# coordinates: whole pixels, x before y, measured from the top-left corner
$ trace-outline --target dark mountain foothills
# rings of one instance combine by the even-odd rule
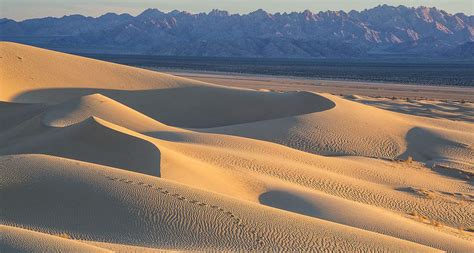
[[[31,19],[18,22],[10,19],[0,19],[0,39],[76,53],[100,53],[190,56],[257,57],[284,58],[373,57],[413,56],[451,58],[474,58],[474,16],[468,16],[462,13],[450,14],[442,10],[426,7],[410,8],[403,6],[397,7],[382,5],[361,11],[329,11],[314,13],[310,11],[272,14],[261,9],[244,15],[230,14],[226,11],[214,10],[208,13],[191,14],[187,12],[173,11],[165,13],[155,9],[148,9],[136,17],[126,14],[108,13],[97,18],[74,15],[57,18],[50,17],[37,19]]]

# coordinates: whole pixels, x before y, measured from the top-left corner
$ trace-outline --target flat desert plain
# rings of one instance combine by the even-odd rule
[[[111,252],[211,251],[372,252],[474,252],[474,195],[473,191],[474,161],[474,124],[472,120],[473,105],[468,101],[407,100],[400,98],[375,98],[356,93],[341,96],[301,89],[272,90],[259,85],[252,87],[230,87],[221,81],[217,84],[70,55],[14,43],[0,42],[0,114],[1,252]]]

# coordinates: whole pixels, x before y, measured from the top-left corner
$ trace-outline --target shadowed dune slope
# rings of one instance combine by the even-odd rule
[[[21,123],[29,119],[30,119],[44,111],[47,105],[39,104],[29,104],[21,103],[1,102],[0,100],[0,131],[4,131]]]
[[[54,106],[50,106],[42,117],[42,123],[47,126],[56,127],[67,127],[81,122],[90,117],[98,117],[112,123],[137,132],[153,132],[171,130],[177,131],[178,129],[167,126],[128,107],[100,94],[93,94],[91,95],[83,96]]]
[[[68,127],[60,128],[56,128],[46,127],[38,122],[39,118],[34,118],[20,127],[12,130],[4,134],[0,134],[0,139],[5,145],[0,150],[0,154],[31,153],[35,153],[50,154],[59,156],[84,160],[95,163],[123,168],[127,168],[142,173],[159,176],[160,174],[160,151],[154,144],[135,136],[133,132],[104,121],[95,117],[90,117],[79,123]],[[35,135],[33,132],[27,133],[30,129],[36,129]],[[13,138],[17,136],[28,136],[25,138]]]

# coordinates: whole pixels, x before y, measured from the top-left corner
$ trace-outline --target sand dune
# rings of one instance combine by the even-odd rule
[[[7,150],[0,153],[43,153],[66,157],[75,158],[101,164],[123,168],[134,168],[138,172],[159,176],[160,158],[160,153],[158,148],[151,143],[127,133],[119,128],[112,127],[98,118],[92,117],[80,123],[68,127],[57,129],[47,128],[43,130],[41,125],[37,129],[41,134],[28,137],[22,141],[6,139],[3,143],[8,145]],[[14,135],[27,135],[21,132]]]
[[[318,246],[323,251],[330,251],[346,249],[371,249],[386,250],[391,249],[429,251],[429,249],[413,243],[315,219],[306,218],[242,201],[204,192],[161,179],[105,167],[57,158],[31,155],[17,157],[3,156],[2,164],[10,169],[2,168],[4,179],[8,183],[4,191],[4,198],[10,205],[5,209],[4,218],[16,224],[36,228],[49,228],[43,232],[68,231],[72,237],[88,238],[99,241],[109,241],[151,247],[176,247],[182,249],[211,249],[224,250],[229,249],[240,250],[262,249],[287,250],[297,247],[302,250],[308,250]],[[26,208],[28,203],[14,200],[29,197],[42,204]],[[323,239],[337,244],[323,244]],[[36,213],[35,218],[29,215],[30,210]],[[76,199],[82,200],[79,204]]]
[[[450,166],[458,166],[466,169],[473,168],[474,149],[472,145],[474,141],[474,124],[444,120],[436,120],[391,112],[349,101],[330,95],[323,95],[327,98],[332,100],[336,105],[333,109],[325,111],[271,120],[255,122],[205,130],[207,132],[229,134],[270,141],[308,152],[318,154],[335,156],[346,155],[352,155],[392,159],[405,159],[410,155],[417,161],[432,163],[445,163]]]
[[[0,95],[0,161],[2,192],[2,229],[9,239],[2,241],[2,248],[23,251],[40,251],[48,247],[66,251],[160,251],[164,250],[273,251],[383,251],[416,252],[441,250],[453,252],[474,252],[474,237],[468,230],[473,227],[474,200],[472,180],[474,161],[474,127],[472,123],[429,118],[387,111],[327,94],[307,92],[277,92],[230,88],[16,44],[1,42],[0,47],[1,76]],[[66,233],[71,239],[53,236]],[[414,161],[395,161],[412,157]]]
[[[231,89],[220,86],[141,69],[133,68],[65,54],[12,43],[1,42],[0,49],[2,56],[0,60],[2,65],[0,81],[3,85],[0,89],[0,100],[7,101],[34,103],[57,103],[62,102],[85,95],[100,93],[163,122],[183,127],[210,127],[249,122],[265,119],[269,119],[328,109],[334,106],[332,102],[316,94],[305,92],[271,93],[245,89]]]

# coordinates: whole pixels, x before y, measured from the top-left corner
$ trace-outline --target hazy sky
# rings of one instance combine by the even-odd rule
[[[214,8],[226,10],[232,13],[247,13],[260,8],[264,9],[270,12],[280,12],[301,11],[308,9],[315,12],[329,10],[343,10],[348,11],[353,9],[360,10],[373,7],[380,4],[415,6],[422,6],[436,7],[452,13],[462,12],[469,15],[474,15],[474,0],[387,0],[383,1],[371,0],[258,0],[127,0],[17,0],[0,0],[0,17],[13,18],[11,19],[20,20],[37,17],[54,16],[60,16],[74,14],[81,14],[89,16],[98,16],[107,12],[138,14],[147,8],[157,8],[163,11],[170,11],[176,9],[194,13],[199,12],[207,12]]]

